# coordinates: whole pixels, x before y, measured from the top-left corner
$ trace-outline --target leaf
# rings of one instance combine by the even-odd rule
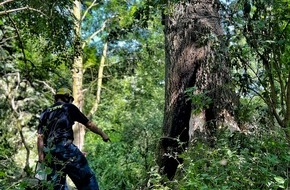
[[[5,173],[1,171],[0,172],[0,177],[4,177],[5,175]]]
[[[279,187],[284,188],[283,184],[285,183],[285,179],[279,176],[275,177],[274,176],[275,181],[279,184]]]
[[[133,16],[137,10],[137,6],[132,6],[130,10],[130,16]]]

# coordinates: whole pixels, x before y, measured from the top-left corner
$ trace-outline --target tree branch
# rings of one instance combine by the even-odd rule
[[[104,45],[103,52],[100,65],[99,68],[98,74],[97,91],[95,102],[92,108],[89,113],[89,117],[95,113],[97,111],[100,100],[102,86],[103,72],[105,61],[107,55],[107,51],[108,43],[107,41]]]
[[[286,111],[285,120],[284,124],[285,122],[285,127],[289,127],[290,117],[290,71],[289,71],[287,84],[286,91],[287,91],[286,94]]]
[[[26,7],[22,7],[14,9],[8,10],[0,11],[0,16],[3,15],[19,11],[26,10],[31,10],[39,13],[45,16],[47,15],[45,14],[39,10],[37,9],[32,8],[28,6],[24,6]]]
[[[44,81],[42,81],[37,79],[37,80],[34,81],[44,84],[54,95],[55,93],[55,91],[53,87],[52,87]]]
[[[7,1],[0,2],[0,6],[2,6],[7,3],[14,1],[15,0],[5,0]]]
[[[259,96],[268,106],[272,112],[278,123],[281,127],[284,127],[284,124],[276,110],[271,100],[271,98],[267,97],[265,98],[263,95],[253,88],[250,87],[250,91],[251,90]]]
[[[29,146],[24,136],[23,130],[23,126],[21,124],[22,114],[18,114],[20,115],[19,118],[20,121],[17,121],[17,127],[21,138],[21,142],[22,142],[26,150],[26,160],[24,169],[23,169],[25,173],[29,175],[28,168],[29,170],[29,164],[30,150]]]
[[[10,21],[11,21],[13,25],[15,30],[16,30],[16,33],[18,37],[20,44],[21,51],[23,55],[24,59],[24,62],[27,67],[27,60],[26,55],[24,49],[24,45],[22,40],[21,37],[19,30],[15,23],[10,16],[8,16]]]
[[[106,23],[109,21],[107,20],[105,21],[104,22],[102,26],[99,30],[96,31],[87,38],[84,42],[82,46],[82,50],[95,36],[105,29],[106,25]]]
[[[280,64],[280,61],[275,58],[275,54],[273,59],[274,61],[274,62],[273,66],[275,71],[279,74],[277,74],[278,82],[278,83],[280,87],[281,92],[280,93],[281,98],[280,100],[281,110],[283,115],[287,114],[286,113],[287,107],[285,111],[285,100],[287,105],[287,97],[286,92],[287,86],[285,85],[288,85],[284,83],[284,81],[281,76],[282,76],[281,69],[282,71],[281,67],[282,68]],[[286,86],[286,90],[285,88]]]
[[[91,4],[85,11],[81,19],[81,21],[84,20],[84,19],[86,16],[88,12],[92,7],[97,5],[96,2],[96,0],[94,0]]]
[[[18,115],[19,115],[18,108],[18,106],[15,102],[15,97],[12,95],[13,94],[11,93],[16,94],[12,92],[12,89],[9,93],[9,97],[11,105],[12,108],[14,112]],[[14,74],[16,74],[16,79],[17,81],[15,83],[16,85],[15,90],[16,93],[19,87],[20,81],[20,73],[18,72]]]

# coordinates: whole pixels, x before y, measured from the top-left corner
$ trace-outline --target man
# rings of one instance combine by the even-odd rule
[[[83,114],[76,106],[72,104],[73,98],[70,90],[66,88],[60,88],[55,95],[55,104],[43,111],[40,117],[40,122],[38,128],[38,138],[37,142],[39,162],[44,162],[48,167],[52,169],[52,172],[47,176],[48,180],[53,182],[54,190],[66,190],[66,175],[68,175],[74,183],[78,190],[98,190],[98,184],[96,180],[95,175],[90,168],[86,159],[82,152],[73,144],[73,131],[72,127],[75,121],[84,125],[93,132],[101,136],[105,142],[109,141],[109,137]]]

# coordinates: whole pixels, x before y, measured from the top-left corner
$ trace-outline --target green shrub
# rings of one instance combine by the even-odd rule
[[[280,133],[269,135],[269,131],[264,132],[260,132],[259,135],[247,135],[239,133],[232,134],[225,132],[219,135],[217,145],[213,148],[201,143],[197,143],[182,155],[184,159],[184,163],[180,168],[176,178],[178,182],[171,185],[172,189],[186,190],[197,189],[283,189],[289,189],[290,148]]]

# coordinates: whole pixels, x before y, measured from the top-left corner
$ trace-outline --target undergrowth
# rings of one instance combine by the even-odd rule
[[[289,180],[290,176],[290,149],[283,137],[283,133],[264,130],[265,131],[260,131],[255,134],[248,135],[240,133],[221,132],[218,136],[215,147],[210,147],[206,144],[197,142],[182,155],[184,161],[182,165],[180,165],[179,170],[174,181],[168,183],[167,185],[170,189],[189,190],[196,189],[200,190],[205,189],[252,189],[289,189],[290,184]]]

